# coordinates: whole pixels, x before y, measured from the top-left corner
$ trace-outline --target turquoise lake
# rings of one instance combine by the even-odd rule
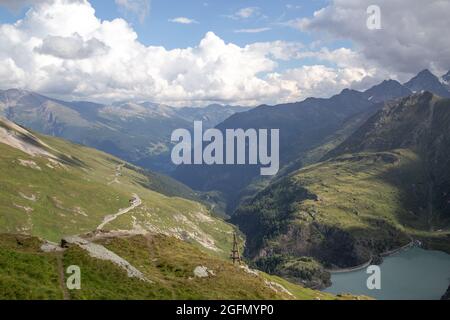
[[[370,274],[366,274],[366,269],[345,273],[340,273],[332,274],[332,279],[333,285],[323,291],[336,294],[343,293],[347,293],[370,296],[376,299],[383,300],[433,300],[440,299],[447,289],[450,283],[450,255],[439,251],[430,251],[415,247],[407,249],[394,255],[385,258],[381,266],[381,290],[369,290],[366,283]]]

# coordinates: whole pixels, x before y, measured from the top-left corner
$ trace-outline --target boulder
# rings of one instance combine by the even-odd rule
[[[194,273],[195,277],[200,278],[206,278],[210,276],[214,276],[215,274],[213,271],[208,269],[207,267],[203,266],[198,266],[194,269]]]

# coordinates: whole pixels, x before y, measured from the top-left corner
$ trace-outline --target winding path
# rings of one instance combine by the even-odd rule
[[[102,230],[106,224],[107,224],[113,221],[120,216],[127,213],[132,210],[136,208],[142,204],[142,200],[140,198],[137,194],[133,194],[133,198],[134,198],[131,206],[127,208],[123,209],[120,209],[116,214],[105,216],[102,223],[95,229],[98,230]]]

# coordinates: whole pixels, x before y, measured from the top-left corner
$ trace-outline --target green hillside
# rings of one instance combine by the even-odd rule
[[[446,137],[449,126],[450,102],[426,93],[388,104],[321,162],[297,171],[270,185],[240,207],[232,219],[247,236],[247,255],[262,269],[293,278],[299,273],[309,271],[316,282],[325,283],[327,278],[323,276],[323,269],[312,267],[316,261],[326,268],[345,268],[360,265],[378,257],[384,253],[408,244],[413,239],[420,239],[427,246],[449,252],[450,220],[445,204],[448,199],[445,188],[450,180],[447,167],[450,145]],[[311,257],[312,261],[297,261],[303,257]]]
[[[0,238],[0,299],[69,299],[73,300],[98,299],[102,300],[135,299],[142,300],[169,299],[274,299],[278,300],[299,299],[361,299],[365,297],[342,296],[338,297],[304,288],[281,279],[234,265],[228,261],[206,254],[191,244],[163,235],[155,235],[105,238],[96,242],[128,260],[142,272],[144,279],[129,277],[125,271],[114,263],[91,257],[86,251],[77,246],[72,246],[60,252],[43,252],[40,248],[44,242],[34,237],[19,235],[8,235],[2,234]],[[81,272],[81,290],[67,290],[64,285],[68,276],[65,272],[70,265],[79,265]],[[196,276],[194,270],[198,267],[207,267],[208,276],[203,277]]]
[[[189,194],[186,187],[162,176],[146,172],[104,153],[55,138],[40,136],[29,132],[6,120],[1,120],[0,125],[3,142],[8,140],[10,144],[0,143],[0,170],[2,178],[0,182],[1,189],[0,198],[0,232],[15,233],[27,233],[58,242],[63,236],[87,233],[95,230],[102,222],[105,216],[116,214],[120,209],[130,207],[129,201],[135,193],[141,200],[142,204],[106,224],[102,229],[109,230],[114,229],[127,230],[139,233],[147,231],[161,232],[194,242],[218,254],[224,254],[229,250],[233,227],[218,219],[211,217],[206,207],[198,202],[181,198]],[[194,199],[194,192],[189,195]]]

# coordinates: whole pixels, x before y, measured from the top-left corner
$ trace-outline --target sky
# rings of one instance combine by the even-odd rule
[[[450,30],[450,1],[444,0],[284,0],[76,0],[0,0],[0,89],[21,88],[64,99],[109,102],[120,100],[150,101],[179,106],[202,106],[212,103],[243,105],[273,104],[298,101],[311,96],[328,97],[346,88],[364,89],[388,78],[404,81],[426,67],[440,76],[450,69],[450,38],[444,36],[443,30]],[[372,29],[367,27],[368,7],[374,3],[380,8],[380,28]]]

